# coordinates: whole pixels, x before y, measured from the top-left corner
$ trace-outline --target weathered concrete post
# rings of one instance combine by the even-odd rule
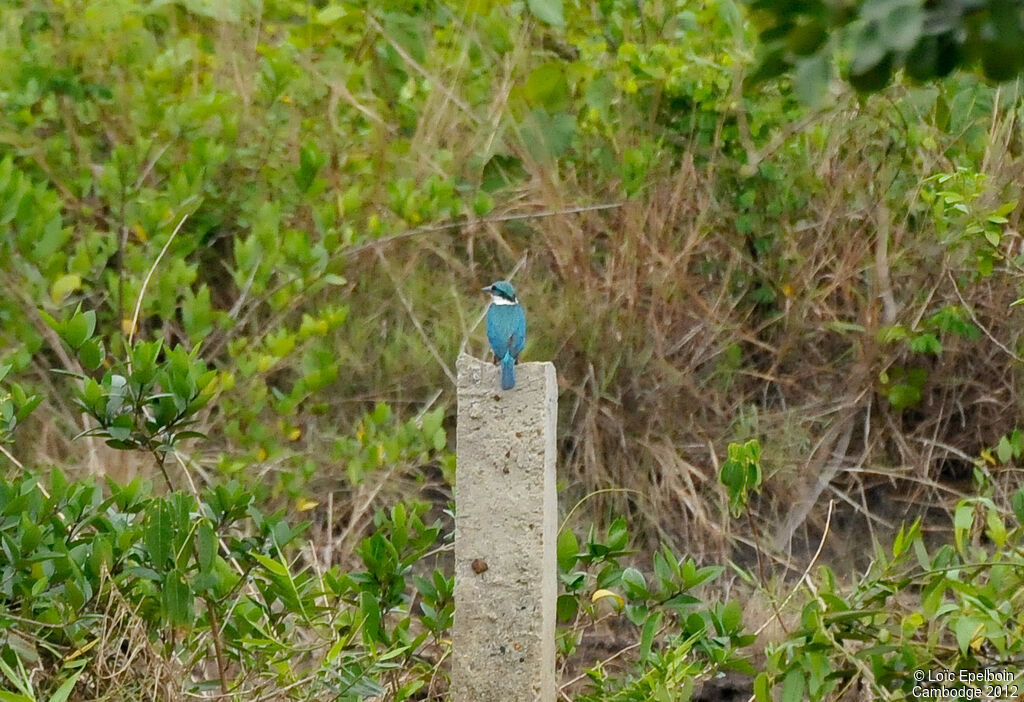
[[[500,390],[498,367],[463,354],[458,360],[457,467],[455,494],[455,609],[453,635],[452,702],[554,702],[556,694],[555,655],[557,498],[555,480],[557,386],[554,366],[550,363],[523,363],[516,367],[516,387],[508,391]]]

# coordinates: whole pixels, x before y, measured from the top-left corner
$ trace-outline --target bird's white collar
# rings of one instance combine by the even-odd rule
[[[518,303],[516,303],[498,295],[492,295],[492,304],[499,305],[514,305]]]

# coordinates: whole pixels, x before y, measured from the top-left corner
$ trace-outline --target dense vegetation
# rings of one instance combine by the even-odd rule
[[[759,74],[776,75],[788,69],[797,71],[801,84],[821,97],[833,72],[833,55],[841,49],[850,56],[843,72],[853,86],[865,91],[877,90],[890,83],[896,70],[903,69],[909,78],[920,81],[948,75],[958,67],[974,68],[994,80],[1013,80],[1024,68],[1024,54],[1018,49],[1024,37],[1024,13],[1014,0],[944,0],[940,2],[921,2],[917,0],[857,0],[851,3],[820,0],[796,3],[785,0],[752,0],[751,7],[764,25]]]
[[[525,360],[552,359],[559,372],[561,509],[569,518],[559,535],[559,655],[564,697],[586,701],[713,698],[720,675],[756,699],[908,698],[916,670],[1012,669],[1024,652],[1020,409],[1024,256],[1018,202],[1023,102],[1017,84],[990,85],[970,71],[911,85],[897,75],[924,24],[880,36],[871,64],[842,38],[879,31],[878,2],[832,26],[819,15],[765,20],[771,8],[722,0],[651,2],[383,2],[36,0],[0,4],[0,524],[0,700],[249,700],[445,699],[453,605],[450,555],[454,362],[460,350],[483,355],[481,285],[513,274],[531,324]],[[835,80],[886,63],[877,94],[861,95]],[[785,44],[793,27],[811,24],[814,46]]]

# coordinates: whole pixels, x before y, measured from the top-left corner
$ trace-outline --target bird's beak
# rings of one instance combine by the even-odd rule
[[[492,292],[492,286],[487,286],[481,289],[484,292]]]

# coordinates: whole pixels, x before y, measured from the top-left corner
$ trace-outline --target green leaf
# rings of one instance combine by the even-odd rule
[[[364,591],[360,593],[360,610],[363,616],[363,630],[364,636],[368,641],[375,642],[381,642],[380,617],[380,610],[377,602],[370,592]]]
[[[34,521],[27,512],[22,512],[20,522],[20,546],[22,554],[27,555],[39,545],[42,537],[42,530]]]
[[[101,366],[105,358],[104,346],[102,340],[96,338],[92,338],[84,342],[78,350],[78,356],[84,366],[89,370],[96,370]]]
[[[954,516],[954,536],[958,551],[962,551],[964,547],[964,538],[973,525],[974,509],[974,504],[967,502],[961,502],[956,508]]]
[[[172,531],[170,508],[163,500],[152,504],[149,513],[149,518],[143,534],[144,544],[149,554],[150,561],[158,571],[163,569],[171,555]]]
[[[811,57],[798,61],[793,80],[793,86],[800,101],[805,105],[812,108],[820,107],[827,99],[831,76],[831,55],[827,52],[821,52]]]
[[[694,587],[706,581],[718,578],[724,570],[724,566],[704,566],[694,572],[692,577],[686,577],[686,583],[688,587]],[[688,560],[688,564],[693,562]]]
[[[265,567],[269,571],[274,575],[284,578],[289,576],[289,573],[287,569],[283,564],[276,560],[259,553],[251,553],[252,557]]]
[[[196,543],[198,555],[198,564],[201,572],[206,573],[210,571],[213,565],[217,550],[217,537],[211,525],[205,519],[199,524],[196,535]]]
[[[1003,549],[1007,540],[1007,531],[1000,515],[996,509],[990,508],[987,513],[986,522],[987,527],[986,534],[996,546],[999,549]]]
[[[854,53],[850,68],[852,74],[865,74],[883,62],[886,55],[886,47],[880,36],[878,26],[873,21],[863,25],[854,35],[853,41]]]
[[[872,22],[880,22],[886,19],[893,10],[904,4],[908,0],[864,0],[860,12],[862,19]]]
[[[631,567],[627,567],[623,572],[621,577],[624,588],[627,595],[630,599],[639,600],[645,599],[651,595],[647,589],[647,584],[644,576],[638,569]]]
[[[558,595],[556,608],[558,620],[563,623],[567,623],[573,620],[577,613],[579,608],[578,601],[575,596],[567,594]]]
[[[552,114],[567,110],[570,105],[570,93],[563,63],[549,62],[534,69],[527,78],[524,87],[524,94],[528,102],[534,107],[542,107]]]
[[[433,435],[431,441],[431,445],[435,451],[443,451],[447,446],[447,434],[443,428],[439,428]]]
[[[308,191],[313,183],[316,176],[321,167],[326,163],[326,157],[319,152],[315,144],[311,142],[308,142],[300,148],[300,165],[294,176],[296,184],[302,192]]]
[[[958,647],[962,653],[966,653],[972,642],[983,630],[983,622],[976,618],[967,616],[959,618],[954,625],[954,630]]]
[[[1001,437],[997,447],[997,455],[1001,463],[1008,463],[1013,456],[1013,449],[1007,436],[1005,435]]]
[[[805,677],[802,671],[798,669],[793,669],[788,672],[783,681],[783,685],[781,698],[781,702],[802,702],[804,696],[805,684]]]
[[[341,4],[329,5],[318,11],[315,20],[316,23],[322,25],[328,25],[332,24],[345,16],[348,11],[345,5]]]
[[[917,353],[930,353],[939,356],[942,354],[943,347],[936,335],[932,333],[924,333],[915,336],[910,339],[909,344],[910,349]]]
[[[882,37],[888,47],[894,51],[903,52],[911,50],[916,44],[922,33],[925,17],[922,8],[910,2],[898,5],[891,10],[884,21],[880,23]]]
[[[759,672],[755,678],[754,683],[754,693],[756,702],[771,702],[770,683],[768,675],[763,672]]]
[[[23,422],[31,412],[35,410],[41,403],[43,399],[41,395],[33,395],[25,399],[24,403],[19,407],[16,414],[16,418],[18,422]]]
[[[1024,525],[1024,488],[1019,488],[1013,495],[1011,499],[1011,505],[1015,516],[1019,524]]]
[[[64,323],[62,337],[66,343],[74,349],[77,350],[91,337],[94,332],[96,324],[96,315],[94,311],[90,310],[86,312],[77,312],[69,319]]]
[[[660,627],[662,619],[662,612],[653,612],[648,617],[644,624],[641,634],[640,645],[640,658],[641,662],[647,662],[650,658],[654,638]]]
[[[113,546],[109,537],[102,535],[97,535],[93,540],[89,563],[92,573],[98,577],[104,567],[109,569],[112,565],[114,560],[113,550]]]
[[[445,415],[443,406],[431,411],[423,415],[421,427],[424,436],[431,437],[441,428]]]
[[[526,148],[535,159],[543,163],[549,163],[563,155],[571,146],[577,130],[576,117],[563,111],[551,116],[543,109],[537,108],[527,114],[520,124],[520,132]]]
[[[68,601],[75,610],[80,609],[85,603],[87,598],[78,583],[74,580],[69,579],[64,584],[65,595]]]
[[[810,695],[812,699],[819,699],[821,696],[821,692],[827,676],[831,674],[832,670],[827,657],[819,651],[815,651],[808,654],[805,660],[805,667],[808,671],[807,681]],[[887,632],[887,629],[881,630]]]
[[[900,383],[890,386],[886,393],[889,402],[893,409],[900,411],[916,405],[921,401],[921,388],[918,386]]]
[[[628,540],[628,529],[626,520],[622,517],[617,517],[610,526],[608,532],[607,546],[612,551],[622,551],[627,546]]]
[[[613,105],[617,92],[614,81],[610,79],[607,75],[601,74],[592,79],[587,86],[584,97],[587,107],[596,110],[601,114],[607,117]]]
[[[679,593],[670,598],[663,603],[664,607],[675,608],[682,608],[701,603],[701,599],[685,593]]]
[[[161,588],[161,611],[166,621],[173,625],[188,625],[192,623],[194,618],[193,601],[193,596],[181,570],[174,568],[167,573]]]
[[[80,676],[85,672],[85,668],[81,668],[61,684],[59,688],[49,698],[48,702],[66,702],[74,688]]]
[[[742,624],[742,609],[738,601],[731,600],[722,608],[720,616],[720,621],[725,633],[728,634],[739,630]]]
[[[1001,205],[993,211],[993,215],[1004,217],[1016,209],[1018,202],[1017,198],[1006,202]]]
[[[485,191],[481,191],[476,194],[473,203],[473,211],[478,216],[484,216],[492,211],[495,203],[493,197]]]
[[[568,571],[572,569],[575,564],[579,549],[578,539],[573,531],[566,527],[559,536],[557,544],[557,559],[559,568],[563,571]]]
[[[558,28],[564,28],[565,24],[562,0],[528,0],[528,7],[532,15],[541,21]]]
[[[884,88],[892,77],[893,67],[893,54],[889,52],[883,52],[881,60],[861,70],[851,70],[848,79],[850,83],[858,92],[865,93],[875,92]],[[854,59],[855,63],[861,57],[859,53]]]
[[[20,700],[25,699],[29,702],[35,702],[34,698],[30,696],[32,692],[30,680],[19,657],[15,656],[15,660],[18,666],[19,672],[16,673],[7,662],[0,658],[0,668],[13,686],[19,690],[25,695],[16,695],[11,692],[4,692],[1,694],[10,695],[9,699],[0,697],[0,699],[8,699],[20,702]]]

